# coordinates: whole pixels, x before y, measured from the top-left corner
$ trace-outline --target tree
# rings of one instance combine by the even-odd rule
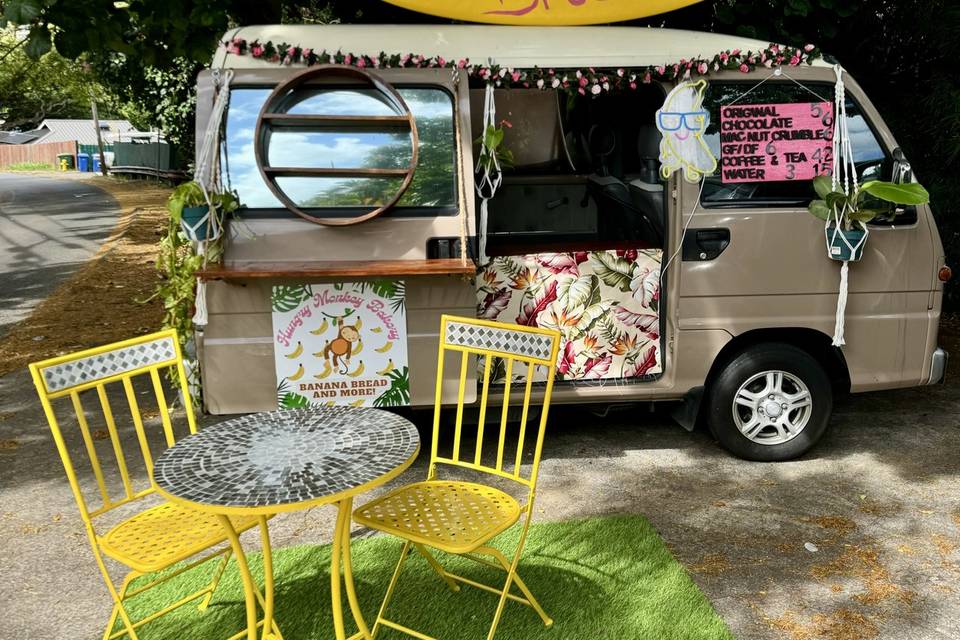
[[[27,41],[24,34],[18,35],[14,29],[8,28],[0,32],[0,95],[3,99],[0,103],[0,130],[24,130],[34,128],[48,117],[71,118],[90,118],[91,95],[95,96],[104,117],[136,115],[135,111],[123,104],[96,80],[90,69],[83,63],[65,58],[52,50],[44,54],[36,61],[29,58],[26,48]]]

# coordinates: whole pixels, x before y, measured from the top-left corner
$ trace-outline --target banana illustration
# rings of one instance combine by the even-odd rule
[[[333,400],[330,400],[325,403],[325,406],[334,406],[335,404]]]
[[[376,372],[378,376],[379,375],[383,376],[388,374],[394,370],[395,366],[391,357],[388,361],[387,366],[383,369]]]
[[[391,341],[387,341],[382,347],[378,348],[375,349],[376,352],[381,353],[385,353],[389,351],[393,346],[393,342]]]
[[[327,378],[333,372],[333,368],[328,360],[322,372],[313,376],[315,379],[320,380]]]
[[[378,334],[382,332],[382,327],[375,327],[369,330],[373,333],[377,333]]]
[[[363,373],[365,368],[363,361],[361,360],[356,370],[352,372],[348,372],[346,375],[350,377],[357,377]]]
[[[300,356],[303,352],[303,347],[302,343],[298,341],[297,345],[293,352],[289,354],[285,354],[285,357],[289,359],[294,359]]]
[[[329,341],[326,341],[324,345],[324,349],[320,351],[317,352],[313,352],[312,355],[317,358],[326,358],[325,351],[329,344]]]
[[[329,326],[328,320],[325,318],[320,326],[314,330],[310,331],[311,334],[316,335],[321,335],[326,332]]]
[[[362,320],[360,316],[357,316],[357,318],[354,324],[355,328],[359,330],[361,328],[362,324]]]
[[[351,408],[352,407],[358,407],[362,406],[365,401],[366,400],[362,398],[350,403]]]
[[[305,370],[302,364],[299,364],[297,371],[293,374],[286,378],[291,381],[296,381],[303,377],[305,373]]]
[[[363,344],[362,340],[359,340],[356,344],[352,351],[351,356],[359,354],[363,349]]]

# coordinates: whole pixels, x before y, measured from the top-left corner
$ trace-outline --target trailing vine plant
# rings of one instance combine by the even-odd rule
[[[207,205],[200,184],[189,182],[177,187],[168,199],[168,222],[166,232],[160,241],[156,266],[161,278],[153,294],[143,302],[159,298],[164,308],[162,328],[176,330],[182,353],[187,353],[194,334],[193,321],[197,282],[197,273],[206,263],[219,261],[223,254],[222,236],[206,242],[204,254],[197,253],[197,245],[188,238],[180,223],[184,207]],[[210,193],[209,197],[214,209],[211,213],[222,224],[224,217],[239,207],[238,197],[232,193]],[[176,372],[171,370],[168,374],[171,383],[177,383]]]

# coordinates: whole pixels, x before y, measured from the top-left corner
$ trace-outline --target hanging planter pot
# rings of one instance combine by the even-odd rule
[[[209,205],[199,205],[201,206],[184,207],[181,214],[180,223],[183,231],[191,241],[199,242],[207,240],[209,225]]]
[[[848,262],[857,262],[861,260],[866,242],[867,232],[865,228],[847,230],[839,229],[831,225],[826,227],[825,231],[828,257],[834,260]]]

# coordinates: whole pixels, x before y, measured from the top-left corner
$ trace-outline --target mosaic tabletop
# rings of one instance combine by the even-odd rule
[[[156,459],[153,479],[161,491],[173,497],[201,505],[258,510],[308,502],[318,503],[329,497],[334,499],[362,486],[371,486],[386,475],[408,466],[419,451],[419,436],[413,424],[400,416],[379,409],[342,407],[317,407],[252,414],[213,425],[183,439]]]

